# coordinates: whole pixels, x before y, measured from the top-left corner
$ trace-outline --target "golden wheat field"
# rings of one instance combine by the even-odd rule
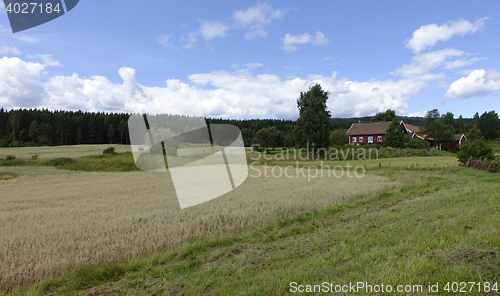
[[[98,144],[94,145],[56,146],[32,147],[18,147],[0,148],[0,159],[8,155],[13,155],[16,157],[26,158],[31,158],[31,156],[37,154],[39,158],[73,157],[79,157],[81,156],[102,154],[103,150],[111,146],[115,147],[116,152],[124,152],[131,151],[130,145],[106,144]]]
[[[44,278],[59,275],[80,265],[94,264],[106,261],[121,261],[135,257],[141,257],[170,249],[194,237],[210,238],[236,232],[249,227],[265,225],[283,218],[325,207],[343,201],[349,201],[395,186],[392,182],[378,176],[366,176],[360,179],[327,177],[311,179],[309,183],[306,178],[258,178],[250,176],[242,185],[226,195],[202,204],[181,210],[174,191],[173,184],[168,173],[142,172],[123,172],[115,173],[70,171],[43,167],[26,167],[16,168],[0,167],[0,173],[12,173],[20,177],[0,181],[0,290],[7,290],[17,286],[32,284]]]

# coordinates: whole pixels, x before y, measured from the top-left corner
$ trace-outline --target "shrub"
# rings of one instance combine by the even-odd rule
[[[31,156],[32,160],[37,160],[39,155],[37,154],[35,154]]]
[[[60,166],[65,166],[77,163],[78,161],[74,159],[66,157],[61,157],[59,158],[51,159],[44,162],[43,164],[49,166],[55,166],[53,167]]]
[[[17,159],[15,156],[11,155],[7,155],[5,158],[1,159],[0,160],[0,166],[22,166],[25,164],[25,160],[21,159],[22,158]]]
[[[457,154],[458,160],[462,163],[466,163],[470,157],[477,160],[481,159],[484,160],[493,160],[495,157],[492,152],[492,149],[488,146],[486,142],[481,140],[474,140],[465,142],[461,145],[460,150]]]
[[[429,147],[427,141],[417,138],[412,138],[412,139],[408,141],[407,146],[408,148],[419,149],[428,149]]]
[[[116,154],[115,149],[115,148],[111,146],[109,147],[104,150],[103,149],[103,154]]]
[[[5,160],[9,160],[8,161],[16,159],[16,157],[12,155],[7,155],[5,159]]]

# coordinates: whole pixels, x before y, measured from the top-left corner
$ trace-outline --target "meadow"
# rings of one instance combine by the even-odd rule
[[[496,174],[465,168],[452,168],[426,171],[412,170],[382,170],[376,173],[397,185],[367,197],[339,203],[317,210],[285,218],[276,223],[244,229],[211,239],[196,238],[176,248],[141,259],[136,258],[118,263],[110,263],[82,266],[57,278],[46,280],[34,286],[13,291],[12,295],[57,295],[61,294],[84,295],[225,295],[247,294],[254,295],[290,295],[292,281],[300,285],[320,285],[324,282],[340,285],[361,281],[374,285],[409,286],[422,289],[397,295],[457,295],[451,290],[445,291],[446,283],[474,282],[474,286],[468,285],[465,295],[497,295],[500,272],[500,218],[498,214],[500,207],[500,183]],[[429,286],[439,283],[439,292],[429,292]],[[362,290],[358,295],[395,293],[371,293]],[[488,291],[483,290],[488,285]],[[349,295],[354,293],[339,293]]]
[[[304,285],[328,280],[336,283],[354,281],[399,284],[426,284],[432,281],[499,281],[500,275],[499,180],[498,175],[459,167],[453,154],[441,152],[434,157],[407,157],[364,160],[304,161],[253,152],[247,154],[249,164],[253,163],[249,178],[235,190],[219,198],[181,211],[168,173],[133,171],[131,154],[125,152],[115,155],[88,155],[89,149],[75,148],[79,151],[69,152],[74,158],[23,159],[22,166],[0,166],[0,259],[0,291],[10,291],[14,295],[76,294],[81,295],[109,294],[162,295],[288,294],[292,280]],[[299,166],[321,168],[325,174],[308,180],[303,177],[255,177],[255,171],[276,167]],[[367,175],[361,178],[327,177],[327,167],[364,166]]]
[[[246,182],[235,190],[214,200],[181,211],[168,173],[138,172],[81,172],[44,167],[0,167],[0,174],[18,176],[7,180],[0,180],[0,257],[2,261],[0,268],[0,290],[7,290],[17,286],[29,285],[46,278],[60,275],[81,265],[98,264],[105,262],[118,262],[132,258],[141,258],[154,253],[173,249],[195,238],[212,238],[224,236],[252,228],[268,225],[289,217],[321,209],[342,202],[353,201],[390,188],[395,183],[379,176],[365,176],[361,181],[351,178],[315,178],[309,182],[303,178],[248,178]]]

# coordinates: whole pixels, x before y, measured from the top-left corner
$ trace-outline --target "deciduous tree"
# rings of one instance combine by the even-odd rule
[[[299,116],[294,129],[294,135],[296,139],[296,142],[299,147],[309,149],[308,154],[316,158],[316,156],[312,149],[329,149],[330,140],[329,137],[331,128],[330,117],[330,113],[327,109],[328,92],[323,90],[318,83],[306,92],[301,92],[297,104],[299,112]]]
[[[384,112],[380,112],[373,116],[371,121],[374,122],[391,121],[395,120],[397,116],[395,111],[390,109],[388,109]]]
[[[405,146],[405,137],[401,128],[399,120],[395,119],[394,119],[390,125],[385,136],[385,139],[384,146],[388,147],[399,148],[404,148]]]

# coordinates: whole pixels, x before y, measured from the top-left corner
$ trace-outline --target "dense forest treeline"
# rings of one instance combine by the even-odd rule
[[[128,129],[128,119],[130,115],[125,113],[117,113],[70,111],[52,111],[45,109],[14,109],[7,111],[0,107],[0,147],[43,146],[50,146],[86,144],[130,144]],[[258,119],[243,120],[206,118],[207,123],[222,124],[232,124],[240,128],[243,138],[249,143],[248,139],[253,139],[257,131],[266,128],[276,127],[288,135],[287,140],[291,140],[294,122],[290,120]],[[181,124],[183,119],[173,121]],[[188,117],[176,115],[172,115],[176,117]]]
[[[117,113],[70,111],[52,111],[45,109],[14,109],[7,111],[0,107],[0,147],[39,146],[89,144],[130,144],[128,129],[128,119],[130,115],[125,113]],[[250,146],[267,133],[279,133],[279,141],[278,146],[293,146],[295,142],[293,131],[296,121],[269,119],[250,119],[246,120],[205,118],[208,124],[231,124],[237,126],[241,131],[246,146]],[[456,133],[466,133],[473,124],[477,125],[487,139],[500,137],[500,130],[494,130],[500,123],[498,116],[493,110],[480,116],[476,113],[475,117],[470,119],[460,117],[456,120],[453,114],[449,112],[442,115],[442,119],[454,127]],[[360,117],[356,118],[331,118],[331,130],[347,130],[352,123],[363,122],[368,122],[374,117]],[[424,125],[426,119],[415,117],[398,117],[409,124],[420,126]],[[182,123],[182,118],[176,122]],[[185,116],[173,115],[180,118]]]

